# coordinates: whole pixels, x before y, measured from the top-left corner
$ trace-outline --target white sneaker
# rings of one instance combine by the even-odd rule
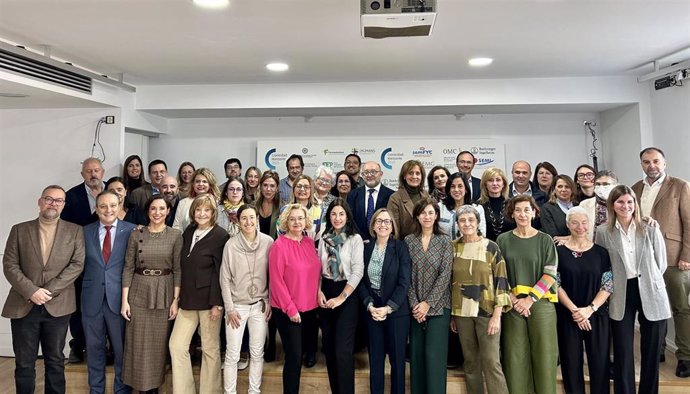
[[[240,358],[237,365],[238,370],[243,370],[247,368],[249,363],[249,357],[248,353],[241,352],[243,353],[240,354]]]

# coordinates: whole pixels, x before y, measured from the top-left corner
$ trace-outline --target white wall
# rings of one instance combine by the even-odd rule
[[[302,118],[231,118],[209,119],[174,119],[169,122],[168,134],[150,140],[150,158],[162,158],[168,163],[170,172],[174,172],[182,161],[191,161],[197,166],[208,166],[220,177],[224,179],[223,164],[226,159],[232,157],[240,158],[245,168],[256,163],[256,141],[262,139],[287,139],[356,140],[396,138],[405,139],[440,139],[485,138],[498,139],[506,144],[506,163],[524,158],[534,164],[544,160],[550,161],[560,170],[572,175],[576,166],[588,160],[588,144],[583,126],[583,120],[599,119],[596,113],[579,113],[574,114],[521,114],[499,115],[468,115],[459,121],[453,116],[423,116],[315,117],[306,124]]]
[[[663,149],[667,157],[668,165],[667,171],[671,174],[685,179],[690,180],[690,156],[688,152],[690,148],[690,86],[675,87],[654,91],[653,82],[649,84],[650,89],[653,132],[653,145]]]
[[[0,110],[0,179],[6,180],[0,194],[0,206],[2,210],[0,217],[0,243],[3,253],[8,233],[13,224],[37,218],[37,200],[43,188],[50,184],[59,184],[67,189],[83,181],[80,175],[82,160],[90,156],[94,133],[98,120],[105,115],[115,115],[116,124],[101,126],[101,142],[105,149],[106,159],[104,165],[107,177],[120,173],[122,158],[123,127],[120,122],[120,109],[111,108],[107,109],[44,109]],[[0,356],[12,355],[9,319],[0,319]],[[0,302],[4,303],[10,287],[3,275],[0,281]]]

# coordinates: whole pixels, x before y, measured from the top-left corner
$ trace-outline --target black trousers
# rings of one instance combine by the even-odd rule
[[[385,385],[385,359],[388,354],[391,370],[390,377],[391,383],[390,390],[391,394],[405,394],[405,372],[406,366],[405,359],[406,345],[408,340],[410,328],[410,317],[408,311],[399,311],[389,316],[383,321],[374,321],[369,313],[366,321],[368,326],[369,342],[368,346],[370,370],[370,393],[375,394],[383,394]],[[373,295],[374,307],[380,307],[385,305],[377,295]]]
[[[354,394],[354,346],[358,317],[358,304],[356,292],[352,293],[337,309],[319,309],[319,317],[325,355],[330,386],[332,394]],[[327,299],[338,297],[345,287],[346,281],[335,282],[329,279],[322,278],[321,289]]]
[[[69,322],[69,328],[72,338],[69,344],[71,349],[78,353],[84,352],[86,345],[85,335],[82,322],[81,305],[81,298],[83,275],[79,275],[74,283],[76,300],[76,311],[71,316]]]
[[[60,394],[65,392],[64,357],[63,353],[70,316],[52,317],[43,306],[34,305],[28,315],[19,319],[11,319],[12,343],[15,356],[15,385],[17,394],[33,394],[35,390],[36,373],[35,368],[40,343],[45,365],[45,394]]]
[[[278,308],[273,308],[272,313],[277,325],[281,338],[285,354],[285,360],[283,370],[283,392],[287,394],[299,394],[299,390],[301,374],[301,367],[303,335],[306,327],[312,326],[316,326],[316,309],[305,312],[300,312],[301,319],[301,323],[293,323],[287,315]]]
[[[635,379],[633,343],[635,316],[637,312],[640,328],[640,335],[641,365],[639,393],[652,394],[658,393],[659,369],[659,359],[662,346],[662,340],[666,330],[666,320],[650,321],[646,318],[642,309],[637,278],[627,280],[625,312],[622,321],[610,320],[614,353],[614,390],[616,394],[635,394]]]
[[[600,310],[592,315],[589,320],[592,327],[591,331],[580,330],[572,318],[571,312],[558,303],[557,308],[557,325],[559,352],[564,389],[567,394],[585,394],[585,387],[583,365],[583,343],[586,351],[590,380],[590,394],[609,394],[609,319],[606,310]]]

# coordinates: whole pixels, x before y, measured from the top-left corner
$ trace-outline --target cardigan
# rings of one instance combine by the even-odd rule
[[[364,248],[362,239],[359,234],[355,234],[348,237],[340,247],[339,252],[341,262],[339,266],[341,272],[334,278],[330,271],[330,265],[328,261],[328,252],[324,241],[319,242],[318,250],[318,254],[320,258],[322,267],[322,277],[336,281],[346,280],[349,285],[356,289],[363,276],[364,265],[363,258],[363,250]]]
[[[230,239],[225,245],[223,252],[220,281],[225,307],[228,311],[234,310],[235,304],[244,305],[249,305],[262,300],[267,304],[269,295],[269,286],[268,275],[269,265],[268,260],[269,252],[274,242],[270,236],[257,231],[255,241],[250,243],[242,233]],[[250,295],[249,290],[253,283],[256,288],[256,294]]]
[[[396,234],[398,239],[405,239],[406,236],[414,232],[416,219],[413,217],[414,203],[409,195],[402,185],[398,190],[391,195],[388,202],[387,208],[391,217],[395,223],[396,227]],[[420,191],[420,199],[429,197],[428,193],[424,191]]]
[[[180,262],[181,270],[181,284],[179,306],[185,310],[206,310],[216,305],[221,306],[223,303],[219,281],[220,270],[223,248],[229,237],[221,226],[215,225],[207,234],[196,242],[190,252],[196,226],[188,226],[182,235],[183,243]]]

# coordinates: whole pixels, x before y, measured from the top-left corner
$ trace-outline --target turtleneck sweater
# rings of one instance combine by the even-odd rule
[[[46,265],[50,256],[55,239],[59,218],[51,219],[46,219],[39,216],[39,231],[41,251],[44,266]]]

